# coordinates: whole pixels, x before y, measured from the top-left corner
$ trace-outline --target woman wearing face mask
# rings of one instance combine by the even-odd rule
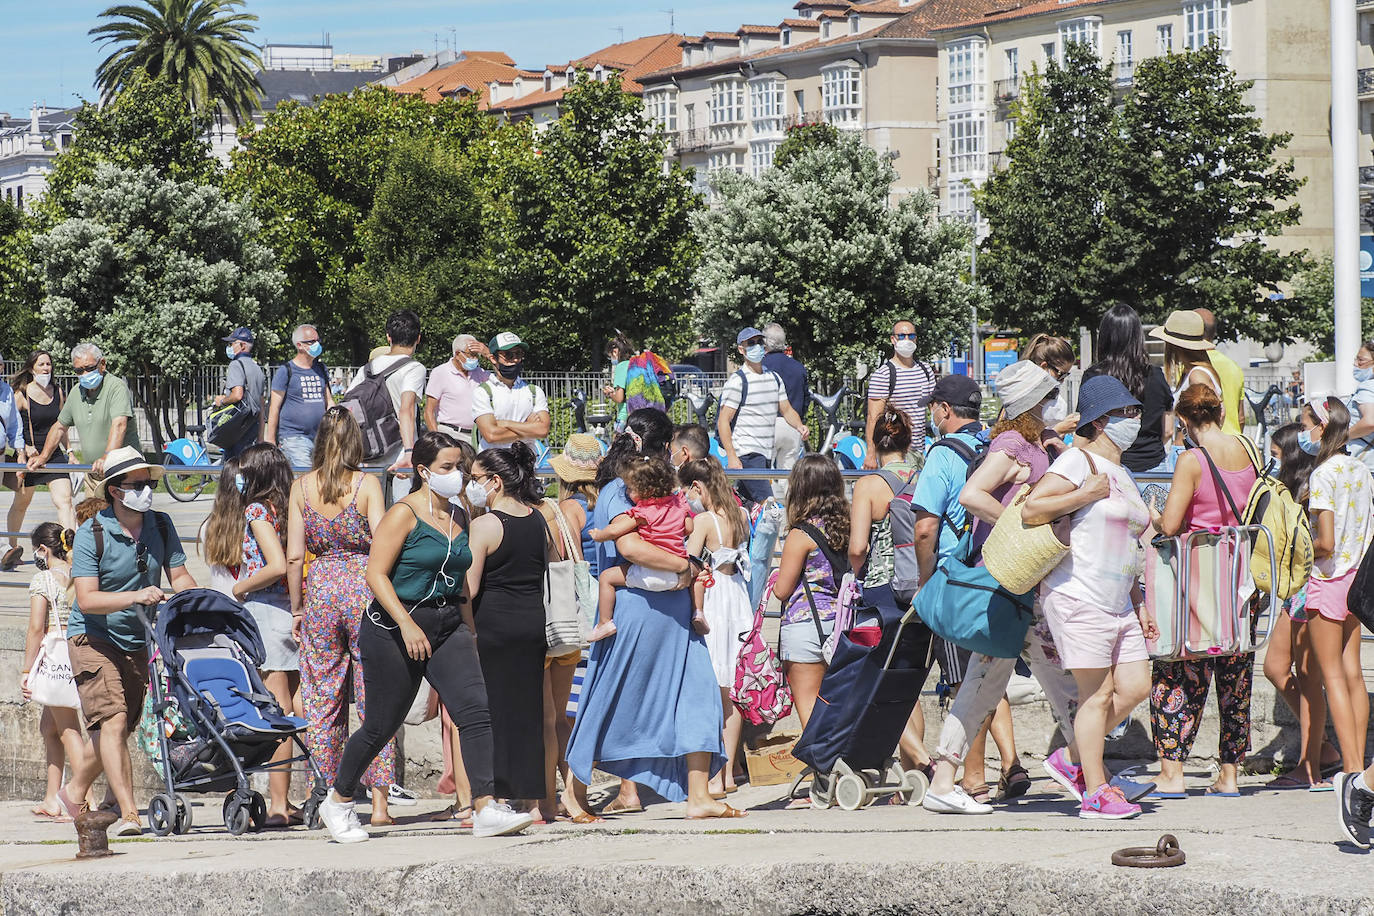
[[[365,613],[359,638],[360,654],[368,660],[363,677],[368,716],[346,744],[332,791],[321,805],[321,816],[336,842],[355,843],[370,839],[358,820],[353,797],[366,769],[403,723],[423,679],[430,681],[458,728],[463,761],[474,794],[474,836],[493,836],[519,832],[530,824],[531,817],[494,800],[492,722],[475,641],[473,616],[464,581],[473,557],[454,502],[464,490],[458,444],[445,433],[429,431],[418,437],[412,454],[419,487],[389,509],[374,534],[365,577],[375,599]]]
[[[18,460],[24,462],[40,453],[51,429],[56,423],[65,401],[63,393],[52,381],[53,362],[48,351],[39,350],[30,354],[23,367],[11,380],[21,429],[26,445]],[[70,477],[65,472],[26,472],[19,480],[7,517],[8,531],[21,532],[26,513],[39,486],[46,485],[59,521],[64,526],[75,530],[76,526]],[[23,555],[17,537],[12,535],[9,539],[10,547],[1,564],[7,569],[12,569]],[[69,460],[64,448],[59,447],[48,460],[54,464],[65,464]],[[60,444],[67,446],[65,433]]]
[[[1161,763],[1156,798],[1180,798],[1187,795],[1182,768],[1195,738],[1211,681],[1215,678],[1220,719],[1220,772],[1206,794],[1232,797],[1238,794],[1236,774],[1249,746],[1254,653],[1154,664],[1151,697],[1152,732]],[[1175,410],[1186,434],[1197,445],[1180,455],[1162,514],[1151,510],[1154,528],[1169,537],[1200,529],[1214,530],[1243,524],[1231,506],[1245,507],[1258,472],[1242,439],[1222,430],[1223,406],[1217,391],[1209,384],[1194,384],[1180,393]]]
[[[1374,340],[1366,340],[1356,354],[1354,373],[1357,388],[1348,405],[1354,419],[1348,431],[1350,454],[1363,462],[1367,468],[1374,472]]]
[[[1120,788],[1109,784],[1103,761],[1105,735],[1112,726],[1128,717],[1149,692],[1149,665],[1145,639],[1158,637],[1157,625],[1145,605],[1140,576],[1143,571],[1143,549],[1138,539],[1150,523],[1149,513],[1130,474],[1121,465],[1122,452],[1133,443],[1141,428],[1141,404],[1118,379],[1101,375],[1085,382],[1079,392],[1077,445],[1055,461],[1024,503],[1023,520],[1028,525],[1045,524],[1069,514],[1071,521],[1071,551],[1041,584],[1042,609],[1065,667],[1075,678],[1080,703],[1073,722],[1085,790],[1078,813],[1081,818],[1121,819],[1137,816],[1142,808],[1127,801]]]
[[[474,600],[473,616],[478,628],[478,651],[491,712],[496,795],[531,802],[546,798],[546,761],[544,745],[544,664],[547,653],[543,599],[547,562],[558,559],[556,541],[544,516],[533,507],[542,504],[543,485],[534,472],[535,454],[526,444],[517,441],[508,448],[482,450],[474,462],[465,493],[472,506],[489,510],[473,520],[469,538],[472,560],[467,572],[468,592]],[[541,820],[553,820],[557,811],[538,811]]]

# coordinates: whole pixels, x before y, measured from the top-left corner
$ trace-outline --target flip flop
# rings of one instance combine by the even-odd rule
[[[630,806],[624,804],[618,799],[614,799],[602,808],[599,813],[604,816],[609,815],[614,815],[638,813],[644,811],[642,804]]]
[[[1316,783],[1308,785],[1308,791],[1313,793],[1330,792],[1334,791],[1334,783],[1327,781]]]
[[[1155,800],[1162,800],[1183,799],[1188,797],[1187,791],[1181,792],[1175,792],[1155,791],[1148,794],[1147,798]]]
[[[1026,794],[1031,786],[1031,779],[1027,770],[1018,763],[1009,768],[999,781],[998,799],[1004,801],[1017,798]]]
[[[723,810],[720,814],[701,816],[686,816],[685,819],[694,820],[717,819],[729,819],[742,818],[748,815],[745,811],[725,805]]]
[[[592,824],[605,823],[605,819],[589,812],[583,812],[583,813],[569,817],[571,823],[578,825],[588,825]]]
[[[44,810],[40,808],[35,808],[30,811],[37,822],[66,823],[71,823],[74,819],[64,813],[55,813]]]
[[[1234,798],[1242,797],[1239,791],[1228,792],[1219,790],[1214,786],[1208,786],[1203,795],[1209,797]]]
[[[6,571],[11,571],[15,569],[22,558],[23,552],[22,547],[15,546],[6,551],[2,559],[0,559],[0,568]]]
[[[1290,772],[1279,775],[1265,784],[1267,788],[1280,789],[1288,789],[1307,788],[1312,784],[1306,779],[1301,779]]]

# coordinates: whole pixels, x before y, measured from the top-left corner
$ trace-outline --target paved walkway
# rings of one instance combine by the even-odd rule
[[[33,824],[23,803],[0,803],[0,913],[240,912],[419,913],[438,909],[467,913],[1003,913],[1162,914],[1373,913],[1367,860],[1351,846],[1338,844],[1334,795],[1270,790],[1250,779],[1240,800],[1202,797],[1159,803],[1133,822],[1080,821],[1060,788],[1039,774],[1028,798],[989,817],[958,817],[881,804],[858,812],[782,810],[784,787],[745,787],[730,800],[751,810],[744,820],[692,822],[681,819],[683,805],[664,804],[590,828],[562,824],[533,828],[521,837],[482,840],[426,820],[441,802],[423,802],[396,827],[373,830],[374,841],[344,848],[303,829],[230,838],[219,824],[219,798],[200,797],[193,812],[198,825],[188,837],[114,842],[114,858],[78,863],[70,825]],[[1124,869],[1109,864],[1113,849],[1154,843],[1163,832],[1176,835],[1188,857],[1186,866],[1164,870]],[[1208,773],[1190,773],[1200,792]]]

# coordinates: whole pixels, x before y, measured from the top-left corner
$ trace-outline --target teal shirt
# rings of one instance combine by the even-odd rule
[[[617,429],[623,429],[628,418],[628,392],[626,391],[629,365],[629,361],[622,361],[614,364],[612,371],[612,387],[620,389],[626,394],[626,400],[619,404],[616,416],[615,423]]]
[[[442,598],[454,605],[464,587],[466,574],[473,561],[466,531],[459,532],[450,543],[445,534],[417,517],[417,523],[408,534],[390,576],[393,586],[400,601],[408,606],[420,603],[435,603]]]
[[[72,563],[72,578],[95,577],[99,580],[98,589],[103,592],[132,592],[161,583],[163,569],[171,570],[185,565],[186,559],[178,534],[168,518],[166,525],[168,540],[164,542],[153,511],[145,513],[138,541],[133,540],[124,532],[112,508],[108,508],[81,526],[74,539]],[[146,634],[133,604],[124,609],[105,614],[84,615],[74,600],[67,628],[68,636],[84,634],[91,640],[109,643],[124,651],[139,651],[147,644]],[[103,554],[97,559],[93,526],[98,521],[103,530]],[[138,544],[146,545],[146,573],[140,574],[137,566]]]

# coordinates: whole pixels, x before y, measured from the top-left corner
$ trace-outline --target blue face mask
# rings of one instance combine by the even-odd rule
[[[93,369],[80,375],[79,380],[80,387],[87,390],[93,390],[99,387],[103,380],[103,373],[98,369]]]
[[[242,474],[235,474],[235,485],[238,491],[241,493],[245,492],[246,488],[246,483]]]
[[[1354,369],[1354,378],[1357,383],[1362,383],[1374,380],[1374,367],[1369,368],[1358,368]]]
[[[765,345],[759,344],[747,348],[745,352],[745,356],[748,361],[754,363],[760,363],[766,354]]]
[[[1320,440],[1313,441],[1308,430],[1305,429],[1300,431],[1297,438],[1297,442],[1300,448],[1305,452],[1314,456],[1318,454],[1320,450]]]
[[[463,362],[463,369],[468,372],[470,372],[478,369],[480,365],[478,358],[474,357],[468,357]]]
[[[232,344],[226,346],[225,351],[227,358],[231,360],[235,358],[236,354],[234,348]]]
[[[322,346],[319,341],[315,341],[308,347],[307,354],[313,358],[318,358],[322,353]]]

